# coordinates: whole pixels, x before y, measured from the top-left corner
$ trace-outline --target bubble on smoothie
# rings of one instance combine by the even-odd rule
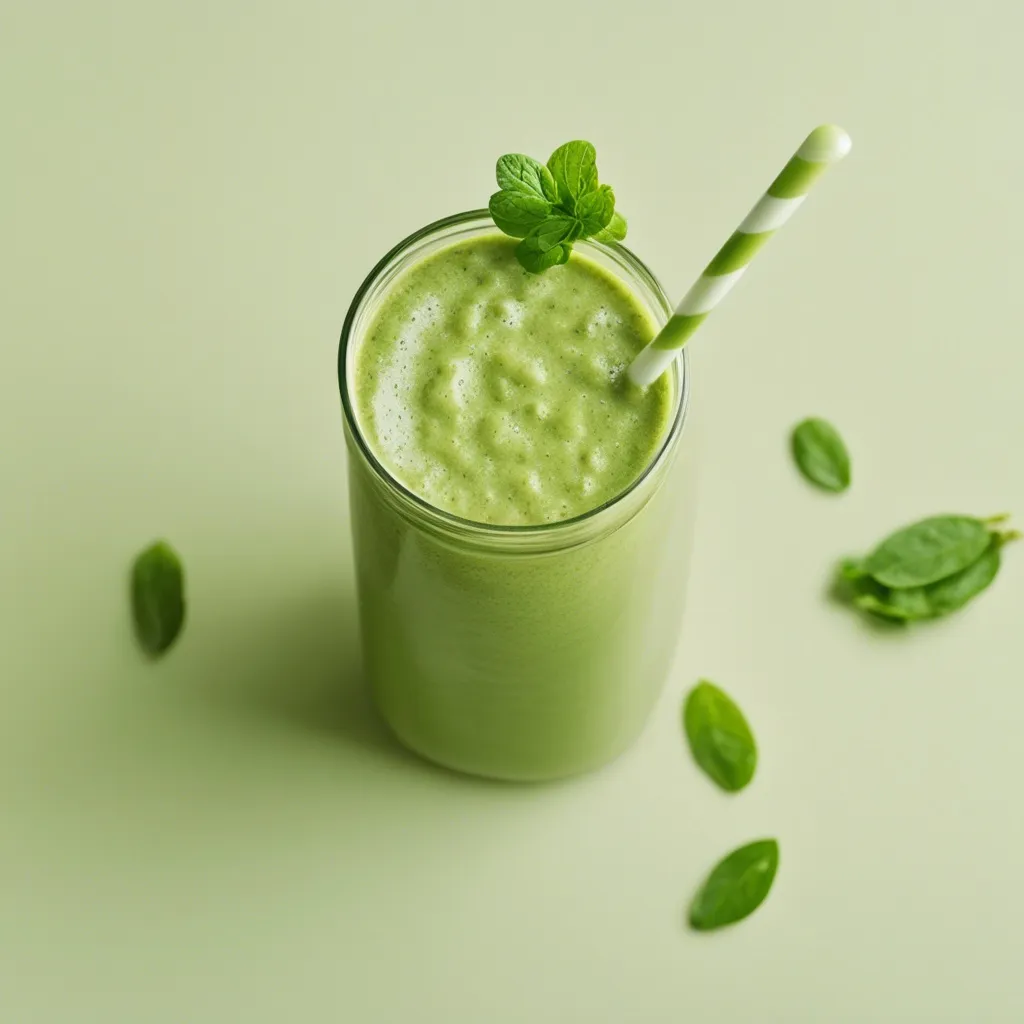
[[[604,307],[598,307],[586,321],[586,331],[591,337],[614,320],[608,309]]]
[[[521,326],[526,316],[526,308],[524,304],[511,298],[506,298],[501,300],[496,304],[499,316],[503,323],[507,326],[514,329]]]
[[[478,331],[483,320],[485,309],[485,304],[480,302],[473,302],[466,305],[455,313],[454,317],[456,329],[459,333],[464,333],[471,336]],[[470,346],[471,352],[475,346]]]
[[[452,359],[450,367],[450,380],[453,401],[461,408],[467,408],[475,397],[479,389],[478,370],[475,360],[468,356]]]

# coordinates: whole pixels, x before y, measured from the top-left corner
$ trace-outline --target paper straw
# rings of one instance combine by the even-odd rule
[[[691,336],[737,282],[761,247],[791,217],[822,172],[831,164],[846,156],[853,143],[844,130],[834,125],[821,125],[811,132],[768,189],[688,291],[663,329],[636,357],[628,370],[628,377],[638,385],[647,386],[657,379],[670,365]]]

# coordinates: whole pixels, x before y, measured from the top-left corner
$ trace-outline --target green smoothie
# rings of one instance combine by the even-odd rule
[[[527,273],[514,258],[515,241],[504,236],[486,235],[445,248],[407,270],[390,289],[360,344],[355,363],[355,405],[368,442],[383,464],[403,485],[436,507],[466,519],[489,524],[534,525],[569,519],[606,503],[627,488],[651,462],[663,441],[672,413],[672,391],[667,375],[644,391],[629,383],[623,371],[657,331],[650,314],[625,287],[595,262],[576,253],[567,264],[538,275]]]
[[[681,364],[645,391],[628,384],[623,371],[670,308],[667,300],[641,266],[578,243],[568,263],[531,276],[514,259],[515,241],[496,234],[490,217],[477,213],[452,218],[414,235],[379,266],[355,298],[343,331],[339,365],[349,453],[349,489],[364,659],[368,683],[384,719],[404,745],[453,769],[506,779],[541,780],[585,771],[611,760],[636,738],[654,705],[675,649],[686,576],[693,476],[678,458],[686,385]]]

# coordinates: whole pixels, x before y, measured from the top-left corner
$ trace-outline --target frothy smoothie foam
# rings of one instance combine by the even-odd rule
[[[488,524],[531,525],[567,520],[604,504],[626,489],[656,457],[673,416],[673,393],[668,374],[644,390],[631,383],[625,372],[630,362],[654,337],[657,327],[645,307],[623,284],[592,260],[575,253],[567,264],[531,275],[515,260],[515,241],[495,233],[455,244],[412,266],[391,286],[360,344],[355,365],[355,406],[365,437],[381,462],[404,486],[437,507],[461,517]]]

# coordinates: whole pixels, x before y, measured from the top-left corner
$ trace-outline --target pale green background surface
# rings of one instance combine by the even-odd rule
[[[1019,131],[1024,11],[1018,3],[419,4],[7,3],[0,6],[0,1012],[3,1023],[298,1021],[589,1024],[704,1022],[1007,1024],[1024,1019],[1021,753],[1024,551],[1010,550],[995,589],[959,618],[900,637],[873,633],[822,597],[829,563],[909,519],[943,510],[1024,513],[1024,355],[1019,318],[1024,151]],[[822,119],[841,122],[856,140],[852,156],[827,177],[693,344],[702,487],[689,607],[678,664],[645,737],[625,759],[598,776],[542,789],[492,786],[437,772],[395,751],[367,711],[359,686],[334,348],[349,296],[382,250],[429,219],[485,201],[496,155],[514,148],[542,156],[570,136],[590,138],[631,222],[630,240],[678,297],[811,127]],[[763,762],[751,789],[724,798],[689,763],[677,724],[681,694],[702,674],[735,693],[757,727]],[[133,553],[158,534],[170,537],[188,562],[191,621],[173,656],[149,668],[131,644],[124,573]],[[780,836],[783,864],[769,903],[729,934],[693,937],[681,923],[692,887],[721,852],[764,833]],[[810,492],[790,467],[784,441],[791,423],[812,412],[833,418],[854,449],[854,489],[839,500]]]

